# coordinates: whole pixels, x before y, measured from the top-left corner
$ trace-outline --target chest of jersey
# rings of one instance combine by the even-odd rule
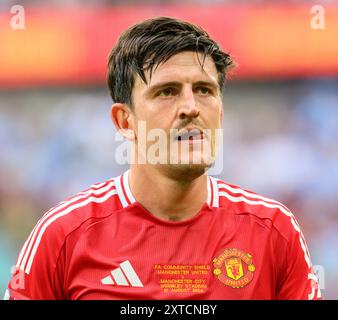
[[[277,282],[275,254],[271,244],[274,240],[269,229],[246,215],[234,215],[218,209],[202,212],[192,221],[185,223],[164,223],[151,219],[140,218],[143,212],[124,212],[110,217],[106,220],[93,223],[84,230],[69,239],[64,256],[65,274],[64,281],[66,290],[65,295],[67,299],[274,299]]]

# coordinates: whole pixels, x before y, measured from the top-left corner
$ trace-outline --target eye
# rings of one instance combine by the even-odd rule
[[[208,87],[199,87],[195,89],[197,90],[196,91],[201,94],[204,95],[212,94],[211,88],[210,90]]]
[[[159,91],[157,95],[157,96],[164,97],[168,97],[174,95],[175,95],[175,90],[174,88],[168,87],[169,88],[165,88]]]

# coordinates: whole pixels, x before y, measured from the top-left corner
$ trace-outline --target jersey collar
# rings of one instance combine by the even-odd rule
[[[211,207],[219,207],[219,196],[217,180],[216,178],[209,176],[208,177],[208,182],[207,186],[208,192],[207,204]]]
[[[130,169],[120,176],[114,179],[115,183],[116,190],[122,205],[124,208],[136,202],[136,200],[133,195],[130,188],[129,183],[129,175]],[[207,199],[206,203],[211,207],[219,207],[219,199],[217,179],[212,177],[208,176],[207,183]]]

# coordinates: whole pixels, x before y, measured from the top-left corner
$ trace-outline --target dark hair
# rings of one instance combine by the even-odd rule
[[[207,54],[211,56],[215,64],[219,76],[218,80],[220,88],[223,87],[227,71],[235,65],[230,55],[222,51],[216,42],[210,38],[208,34],[201,28],[188,22],[167,17],[160,17],[143,21],[127,29],[120,37],[117,43],[110,53],[108,63],[107,80],[110,94],[114,101],[120,103],[125,103],[132,107],[132,91],[137,73],[146,84],[147,82],[144,71],[149,70],[151,75],[154,69],[161,63],[165,62],[175,54],[185,51],[191,51],[204,53],[203,61],[200,61],[202,67]]]

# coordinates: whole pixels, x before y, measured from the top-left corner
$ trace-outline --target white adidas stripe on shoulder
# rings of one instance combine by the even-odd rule
[[[57,219],[71,212],[76,209],[87,205],[92,202],[100,203],[106,201],[110,197],[116,194],[115,186],[114,181],[110,181],[106,186],[106,183],[100,185],[104,187],[97,189],[90,189],[85,193],[81,193],[67,201],[62,202],[57,206],[48,211],[38,222],[25,243],[19,255],[16,266],[17,267],[29,274],[32,263],[37,249],[41,240],[43,234],[48,226]],[[94,197],[92,195],[98,196],[107,192],[109,191],[106,195],[100,198]],[[77,201],[81,200],[81,202]],[[73,205],[71,204],[76,203]]]
[[[288,212],[292,214],[291,212],[286,206],[279,202],[273,199],[262,196],[246,190],[244,190],[238,187],[236,188],[230,186],[225,183],[221,180],[218,179],[218,184],[219,188],[223,188],[235,194],[239,194],[243,196],[246,196],[252,199],[258,199],[263,201],[269,203],[275,204],[283,208]],[[299,228],[300,228],[298,222],[294,219],[293,223]]]
[[[235,194],[239,194],[244,195],[251,198],[255,199],[259,199],[267,202],[274,203],[278,204],[286,209],[287,209],[283,204],[277,201],[270,198],[265,197],[243,189],[239,188],[240,187],[235,188],[228,185],[224,182],[218,179],[217,178],[219,188],[223,188]]]
[[[88,191],[93,190],[97,190],[108,185],[112,182],[114,182],[114,179],[113,178],[105,182],[91,185],[90,187],[83,191],[78,193],[77,196],[80,195],[88,193]]]
[[[104,202],[113,195],[116,194],[116,190],[112,190],[104,196],[100,198],[92,197],[87,198],[85,201],[78,204],[76,204],[57,214],[50,218],[42,227],[38,235],[26,267],[25,271],[28,275],[30,272],[31,266],[38,247],[42,237],[47,227],[53,222],[59,218],[67,214],[68,214],[78,208],[83,207],[90,203],[100,203]]]
[[[74,199],[82,195],[87,195],[89,191],[90,192],[97,190],[98,190],[101,188],[109,185],[110,186],[113,182],[114,184],[114,180],[113,178],[103,183],[99,183],[91,185],[90,187],[85,190],[80,192],[76,194],[76,196],[69,199],[61,202],[56,206],[50,209],[50,210],[45,213],[45,215],[49,213],[49,212],[53,210],[57,207],[59,207],[65,203],[68,203]]]
[[[115,185],[113,181],[111,181],[108,185],[101,189],[97,189],[97,190],[90,189],[85,193],[80,193],[67,201],[64,201],[59,204],[55,207],[46,212],[38,222],[25,243],[20,253],[17,263],[17,267],[21,268],[22,270],[24,269],[19,266],[25,265],[29,251],[30,251],[32,244],[31,239],[33,238],[34,239],[39,228],[47,219],[57,211],[62,209],[71,204],[77,201],[85,198],[92,194],[98,195],[105,192]],[[27,245],[29,247],[26,253],[26,250]],[[26,254],[23,259],[23,257],[22,257],[25,252]]]
[[[291,223],[294,228],[299,234],[299,239],[304,255],[305,260],[309,268],[311,267],[311,262],[309,252],[305,242],[304,237],[300,228],[294,216],[291,211],[286,208],[285,206],[278,202],[268,198],[243,190],[239,188],[233,188],[229,186],[223,182],[219,180],[220,183],[218,184],[219,188],[224,188],[231,192],[240,195],[235,197],[224,191],[220,191],[219,194],[220,197],[224,197],[233,202],[244,202],[251,205],[261,205],[268,208],[275,208],[280,210],[284,214],[290,218]],[[248,199],[245,196],[258,199],[259,200],[254,200]]]

